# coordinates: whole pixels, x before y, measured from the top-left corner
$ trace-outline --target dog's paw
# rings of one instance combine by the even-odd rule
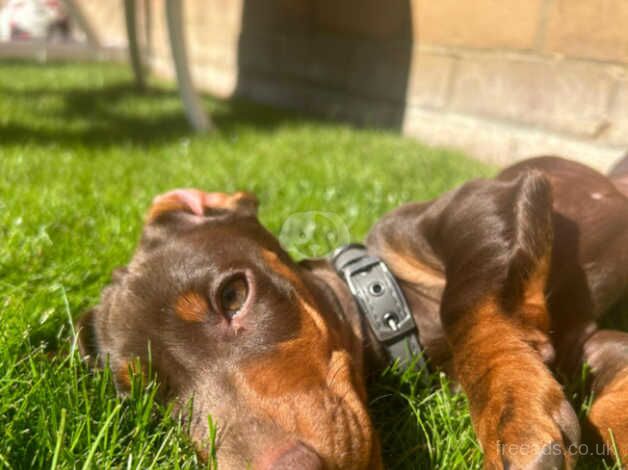
[[[601,440],[606,448],[617,460],[621,460],[625,466],[628,461],[628,419],[626,410],[628,409],[628,368],[620,374],[599,392],[592,406],[587,419],[588,430],[593,432],[593,437],[596,441]]]
[[[530,383],[528,390],[501,393],[491,398],[476,420],[478,433],[485,455],[485,469],[525,470],[559,470],[572,468],[575,464],[576,457],[573,450],[580,440],[580,429],[577,417],[572,407],[564,398],[560,389],[541,395],[534,393],[534,389],[539,385]]]

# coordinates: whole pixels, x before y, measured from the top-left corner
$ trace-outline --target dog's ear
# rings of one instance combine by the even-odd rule
[[[98,317],[101,306],[86,311],[78,321],[75,328],[76,330],[78,347],[82,359],[92,368],[104,367],[101,356],[101,351],[96,332],[96,321]],[[126,361],[121,361],[120,363],[110,364],[113,374],[113,380],[117,393],[121,396],[126,396],[131,389],[131,379],[132,373],[142,369],[138,366],[140,362]]]
[[[214,192],[208,193],[197,189],[190,188],[186,189],[177,189],[155,197],[145,219],[148,223],[161,221],[170,214],[180,212],[191,214],[199,217],[210,216],[214,213],[232,212],[244,216],[255,216],[259,205],[257,197],[253,193],[243,192],[230,193]]]
[[[503,299],[507,306],[520,302],[523,298],[542,297],[546,282],[550,265],[551,250],[553,241],[552,198],[551,185],[545,176],[537,171],[531,171],[521,175],[514,181],[515,185],[512,202],[512,211],[510,225],[511,248],[508,263],[508,271],[505,282],[503,294]]]
[[[79,351],[81,356],[90,366],[95,367],[98,365],[98,357],[102,351],[98,340],[97,329],[97,321],[100,316],[106,313],[111,301],[111,298],[115,293],[118,287],[128,273],[128,269],[125,265],[113,270],[111,276],[111,283],[103,289],[101,296],[101,304],[87,311],[80,317],[75,326]]]
[[[243,214],[252,216],[257,215],[259,205],[259,201],[257,197],[254,193],[248,192],[238,192],[233,195],[238,212],[239,211]]]
[[[87,363],[92,367],[97,366],[97,359],[99,351],[95,329],[95,320],[98,313],[98,307],[89,310],[82,315],[78,321],[75,328],[77,336],[77,341],[80,354],[83,359]]]
[[[430,229],[439,255],[446,267],[447,281],[442,304],[444,318],[454,318],[490,296],[498,298],[506,309],[515,308],[530,297],[542,302],[550,261],[553,234],[551,185],[544,175],[537,171],[528,171],[523,173],[504,175],[495,180],[478,180],[466,184],[444,201],[444,207],[434,204],[434,215],[429,215],[435,223]]]

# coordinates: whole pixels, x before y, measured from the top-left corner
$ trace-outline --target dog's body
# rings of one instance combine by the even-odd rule
[[[556,379],[549,373],[548,366],[571,378],[586,360],[593,369],[594,389],[598,395],[590,416],[603,435],[608,436],[607,427],[613,427],[624,456],[627,452],[628,416],[600,408],[627,409],[628,387],[607,396],[603,392],[628,379],[628,333],[596,331],[597,320],[628,294],[628,201],[606,177],[578,164],[551,158],[538,158],[506,169],[495,180],[471,182],[429,204],[411,204],[391,213],[376,225],[368,239],[370,248],[389,262],[389,266],[402,283],[419,325],[421,340],[431,360],[452,373],[469,396],[474,424],[489,466],[510,461],[514,468],[523,468],[538,455],[550,469],[554,463],[550,449],[542,450],[554,442],[566,448],[578,441],[579,431],[575,414],[564,398]]]
[[[553,372],[570,377],[586,362],[591,366],[595,398],[588,418],[593,429],[610,445],[612,432],[619,454],[628,455],[628,333],[597,330],[598,318],[628,295],[628,201],[623,184],[628,171],[620,165],[610,179],[581,165],[550,157],[526,161],[505,170],[495,179],[473,181],[431,202],[404,205],[378,222],[367,237],[368,250],[382,258],[399,281],[417,322],[421,342],[432,365],[449,372],[468,394],[474,427],[484,451],[486,468],[557,468],[574,464],[574,444],[580,440],[580,425]],[[137,255],[104,292],[102,305],[83,319],[81,341],[84,353],[108,355],[120,390],[128,386],[129,363],[136,355],[146,363],[150,341],[152,364],[162,384],[163,399],[174,399],[182,405],[193,398],[192,433],[202,453],[207,434],[206,415],[210,412],[219,423],[218,457],[222,468],[244,468],[248,463],[259,469],[381,468],[379,449],[366,408],[365,370],[386,362],[383,349],[364,325],[346,285],[325,260],[293,263],[255,217],[255,202],[250,196],[183,190],[156,198]]]

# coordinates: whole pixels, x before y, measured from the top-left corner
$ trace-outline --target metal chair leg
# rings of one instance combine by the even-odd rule
[[[144,56],[148,64],[153,56],[153,36],[152,32],[153,24],[153,17],[152,0],[144,0],[143,4],[144,22]]]
[[[142,60],[140,48],[138,43],[137,24],[137,4],[136,0],[124,0],[125,19],[128,42],[129,56],[133,71],[137,87],[141,89],[145,89],[145,84],[144,65]]]
[[[177,77],[179,92],[182,99],[187,117],[194,130],[198,132],[204,132],[208,130],[212,127],[208,117],[204,110],[199,96],[194,89],[189,71],[186,51],[183,30],[183,21],[182,0],[166,0],[166,19],[168,28],[171,50],[173,60]]]
[[[63,0],[63,3],[68,13],[78,25],[81,30],[85,33],[88,44],[96,49],[100,49],[100,42],[98,37],[80,8],[74,0]]]

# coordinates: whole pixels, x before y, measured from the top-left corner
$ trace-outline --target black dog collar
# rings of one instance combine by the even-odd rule
[[[344,279],[359,307],[360,311],[376,337],[385,348],[392,361],[398,359],[401,366],[405,368],[416,359],[417,368],[424,369],[425,365],[423,354],[418,337],[418,330],[402,291],[395,278],[381,259],[368,254],[366,248],[359,244],[349,244],[337,249],[332,256],[331,261],[338,274]]]

